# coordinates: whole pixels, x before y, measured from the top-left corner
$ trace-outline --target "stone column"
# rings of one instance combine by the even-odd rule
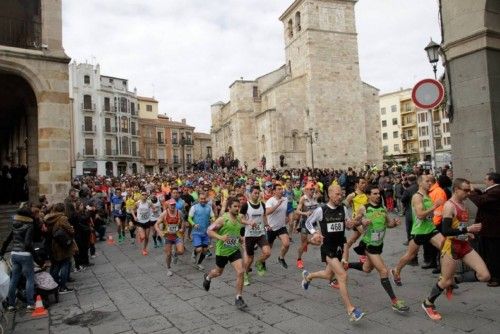
[[[485,173],[500,170],[500,28],[500,14],[498,10],[498,1],[488,1],[466,0],[460,1],[442,0],[442,17],[444,34],[443,38],[444,42],[443,49],[447,59],[447,66],[449,73],[449,88],[451,88],[453,112],[450,126],[452,142],[452,153],[454,172],[455,177],[465,177],[475,183],[482,183],[482,179]]]

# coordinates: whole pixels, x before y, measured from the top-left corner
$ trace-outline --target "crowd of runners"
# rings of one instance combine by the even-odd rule
[[[364,315],[361,306],[352,304],[347,287],[347,271],[358,270],[368,273],[375,269],[393,310],[400,313],[408,313],[409,307],[394,293],[393,284],[403,286],[405,265],[415,263],[420,246],[424,246],[425,268],[432,268],[441,275],[420,306],[432,320],[442,319],[434,304],[443,291],[449,298],[459,283],[478,281],[487,282],[491,280],[488,266],[468,242],[483,229],[481,223],[471,223],[464,202],[472,193],[480,197],[481,191],[473,189],[469,181],[461,178],[454,179],[450,168],[445,168],[437,176],[416,167],[411,170],[394,167],[381,170],[370,169],[338,171],[330,170],[243,171],[239,169],[214,173],[201,171],[183,174],[141,175],[127,175],[120,178],[84,177],[75,180],[63,207],[42,202],[39,206],[49,223],[55,212],[64,212],[71,221],[75,214],[81,215],[75,230],[82,231],[81,223],[90,226],[84,237],[74,235],[78,249],[75,261],[75,271],[82,270],[90,264],[89,255],[94,256],[96,239],[136,244],[142,256],[148,256],[151,247],[164,247],[166,276],[173,276],[179,256],[189,256],[194,268],[202,272],[204,289],[208,291],[213,280],[222,275],[228,263],[233,267],[236,278],[235,306],[241,309],[247,307],[243,297],[244,287],[252,283],[254,273],[258,276],[265,276],[271,251],[277,254],[277,262],[288,270],[290,258],[302,273],[301,287],[307,291],[312,280],[323,279],[339,291],[350,321],[359,321]],[[383,248],[387,228],[396,228],[403,222],[407,230],[406,251],[391,270],[384,261]],[[319,247],[324,270],[309,273],[302,256],[310,247]],[[58,282],[63,284],[63,293],[72,289],[66,287],[69,271],[62,265],[51,271]],[[500,174],[491,173],[486,176],[490,186],[500,184]],[[456,274],[457,260],[461,260],[473,270]],[[209,256],[215,256],[215,267],[206,269],[204,260]],[[192,253],[184,255],[186,243],[192,243]],[[349,261],[350,248],[360,257]],[[296,253],[289,252],[292,238],[296,245]],[[0,255],[5,252],[5,244]]]

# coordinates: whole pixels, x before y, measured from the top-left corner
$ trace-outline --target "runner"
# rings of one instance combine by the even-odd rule
[[[218,277],[222,274],[227,263],[231,263],[236,273],[236,293],[235,306],[239,309],[243,309],[247,306],[242,297],[243,285],[244,268],[240,250],[240,230],[243,222],[239,213],[240,207],[239,199],[230,197],[227,201],[229,211],[215,221],[208,229],[208,235],[212,238],[217,239],[216,246],[216,267],[207,274],[204,274],[203,287],[207,292],[210,288],[211,279]]]
[[[134,215],[133,217],[136,223],[136,227],[138,228],[138,234],[139,243],[143,243],[141,252],[143,256],[147,256],[148,252],[147,247],[149,242],[150,230],[151,213],[150,204],[147,200],[147,192],[143,191],[141,194],[141,199],[137,202]]]
[[[287,198],[283,197],[283,189],[280,184],[276,184],[272,187],[275,194],[265,202],[266,214],[269,226],[267,233],[267,237],[270,247],[272,247],[276,238],[279,238],[282,244],[279,257],[278,258],[278,263],[287,270],[288,266],[284,258],[288,251],[290,242],[286,224]],[[264,269],[265,267],[265,261],[264,264]]]
[[[133,216],[133,212],[135,208],[136,202],[133,197],[133,193],[131,190],[127,192],[125,203],[126,212],[127,224],[130,234],[131,239],[131,243],[134,244],[136,239],[135,232],[136,227],[135,226],[135,222]]]
[[[199,193],[199,201],[200,202],[191,207],[188,217],[188,221],[192,228],[192,238],[193,252],[192,257],[193,263],[197,269],[204,270],[202,263],[205,258],[210,243],[210,239],[207,233],[207,230],[211,222],[215,216],[211,206],[207,204],[208,202],[206,193]]]
[[[378,271],[381,281],[382,286],[391,299],[392,309],[397,312],[404,313],[409,311],[409,307],[405,305],[404,301],[398,299],[395,295],[389,279],[389,272],[381,256],[386,229],[387,227],[392,228],[398,226],[400,223],[399,219],[394,219],[390,222],[386,208],[381,203],[380,190],[375,186],[369,186],[367,189],[368,199],[368,203],[357,211],[355,221],[358,226],[362,223],[366,226],[360,242],[358,246],[354,248],[357,254],[367,256],[366,262],[349,263],[349,267],[358,270],[368,273],[375,269]]]
[[[301,243],[297,250],[298,254],[297,261],[297,269],[304,269],[304,264],[302,258],[302,254],[307,251],[309,242],[308,237],[309,232],[305,225],[306,220],[318,206],[318,203],[314,196],[315,194],[315,187],[313,183],[309,181],[304,188],[304,194],[301,198],[298,204],[296,212],[301,216],[299,222],[298,231],[301,236]]]
[[[358,321],[365,315],[360,309],[353,306],[347,290],[347,274],[341,261],[343,254],[345,240],[345,228],[351,228],[353,223],[349,218],[348,210],[342,203],[342,190],[340,186],[336,185],[331,185],[328,190],[329,201],[324,207],[316,209],[319,214],[317,221],[319,221],[319,228],[315,227],[311,220],[307,221],[305,226],[312,235],[311,244],[321,244],[321,261],[326,263],[325,270],[311,273],[306,270],[303,271],[303,276],[302,287],[307,290],[311,281],[317,278],[322,278],[328,280],[335,274],[339,283],[340,294],[346,308],[350,321]]]
[[[153,195],[153,196],[150,197],[151,204],[150,205],[150,221],[149,226],[151,227],[155,225],[160,216],[162,212],[162,209],[161,204],[157,197]],[[152,236],[154,244],[154,248],[158,248],[162,246],[163,242],[163,238],[159,234],[158,236],[157,231],[155,228],[153,231],[153,236]]]
[[[419,175],[417,182],[419,188],[416,194],[413,195],[411,204],[413,221],[410,240],[407,251],[400,259],[396,267],[391,270],[394,283],[399,286],[402,286],[401,275],[401,271],[411,260],[417,256],[420,246],[428,242],[438,249],[443,245],[444,239],[443,235],[437,230],[432,219],[434,210],[442,205],[443,201],[439,198],[433,205],[431,198],[427,195],[432,183],[429,175]]]
[[[120,244],[124,241],[125,237],[126,216],[125,207],[125,202],[122,196],[120,188],[115,188],[115,194],[111,197],[112,215],[113,219],[117,227],[118,237],[118,243]]]
[[[453,181],[453,193],[451,198],[444,204],[442,232],[445,237],[444,245],[441,250],[441,264],[442,276],[431,290],[427,299],[422,303],[422,307],[428,316],[433,320],[441,320],[441,316],[436,310],[434,305],[435,301],[444,290],[447,290],[447,297],[451,299],[453,283],[474,282],[480,281],[483,282],[490,280],[490,274],[483,260],[475,250],[469,244],[468,239],[474,239],[474,233],[480,232],[482,224],[478,223],[467,226],[469,215],[464,203],[471,191],[470,182],[464,179],[458,178]],[[457,261],[461,260],[474,270],[455,277]]]
[[[246,203],[242,205],[240,212],[244,216],[246,221],[255,226],[246,225],[244,233],[245,241],[244,243],[245,247],[246,256],[244,260],[245,273],[244,274],[244,285],[249,285],[250,281],[249,272],[254,259],[255,247],[256,246],[260,247],[262,251],[261,257],[256,261],[255,266],[257,270],[257,274],[261,276],[265,275],[266,271],[264,264],[266,260],[270,256],[271,252],[266,236],[266,227],[268,226],[265,205],[260,200],[260,187],[254,185],[251,189],[250,198]]]
[[[181,217],[179,212],[176,208],[176,203],[174,199],[171,199],[167,201],[168,208],[160,216],[154,226],[158,236],[165,238],[165,250],[167,269],[167,276],[172,276],[171,266],[172,256],[172,245],[175,245],[176,254],[181,256],[184,252],[184,245],[182,240],[177,233],[183,232],[183,226]]]

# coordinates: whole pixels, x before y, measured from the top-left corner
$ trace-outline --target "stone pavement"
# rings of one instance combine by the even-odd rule
[[[162,251],[158,249],[150,249],[150,256],[143,257],[136,246],[128,238],[123,245],[108,245],[103,242],[98,244],[98,255],[92,268],[80,273],[73,273],[75,293],[63,295],[59,304],[54,304],[49,308],[50,318],[34,319],[20,312],[10,321],[15,323],[13,333],[49,333],[92,334],[138,333],[292,333],[498,333],[500,326],[500,289],[490,288],[478,283],[461,285],[451,303],[442,295],[436,303],[443,316],[443,320],[439,322],[430,321],[419,306],[438,276],[417,267],[406,267],[403,273],[403,287],[394,287],[398,297],[405,300],[412,310],[408,315],[395,314],[390,307],[388,298],[382,287],[377,273],[366,274],[353,270],[349,270],[349,287],[354,304],[362,308],[366,315],[357,325],[349,323],[337,291],[329,287],[326,281],[314,281],[307,292],[300,288],[301,272],[295,268],[295,258],[297,243],[293,243],[287,258],[289,269],[285,270],[276,263],[276,254],[280,245],[278,240],[275,245],[274,254],[268,262],[268,274],[264,277],[253,276],[253,283],[244,289],[244,298],[248,305],[247,311],[236,311],[234,304],[234,274],[230,265],[220,278],[213,280],[211,290],[207,293],[202,287],[202,273],[191,266],[189,250],[180,258],[179,264],[173,267],[174,275],[167,278]],[[388,265],[393,266],[404,250],[402,243],[404,230],[402,226],[387,232],[384,256]],[[314,271],[321,268],[318,248],[311,247],[304,257],[307,270]],[[208,258],[204,264],[208,269],[214,266],[214,258]]]

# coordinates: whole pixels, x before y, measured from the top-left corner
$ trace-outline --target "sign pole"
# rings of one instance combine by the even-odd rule
[[[434,175],[435,173],[436,165],[436,161],[435,156],[436,158],[435,151],[434,132],[433,124],[432,109],[428,109],[430,126],[429,133],[430,139],[431,159],[431,170]]]

